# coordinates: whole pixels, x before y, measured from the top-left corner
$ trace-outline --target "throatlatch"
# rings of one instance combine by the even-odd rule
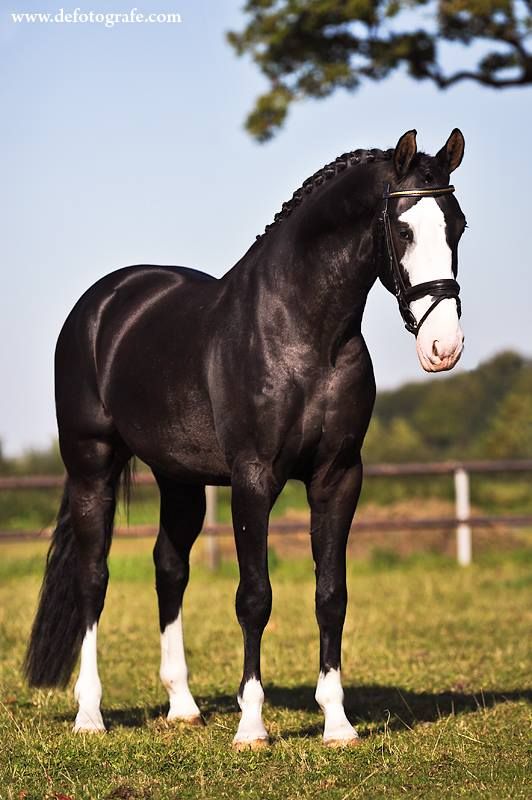
[[[394,293],[397,299],[400,312],[407,330],[417,336],[422,325],[431,313],[443,299],[456,299],[458,316],[461,317],[461,302],[459,297],[460,287],[456,279],[437,279],[421,283],[411,287],[406,286],[402,274],[400,264],[394,244],[388,210],[389,199],[405,197],[435,197],[447,194],[452,194],[455,190],[454,186],[450,185],[446,187],[418,188],[390,191],[389,183],[383,192],[384,205],[381,218],[383,224],[386,246],[394,288]],[[435,299],[418,323],[410,307],[410,303],[428,295]]]

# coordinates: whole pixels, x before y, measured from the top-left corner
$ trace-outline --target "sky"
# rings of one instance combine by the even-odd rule
[[[7,454],[49,445],[56,434],[53,394],[53,350],[61,325],[75,301],[95,280],[116,268],[135,263],[177,264],[200,268],[219,277],[236,262],[303,180],[342,152],[360,147],[392,147],[407,129],[417,128],[419,148],[435,154],[456,125],[466,136],[466,156],[452,178],[469,224],[458,253],[466,347],[457,370],[468,370],[507,347],[532,355],[531,159],[532,90],[512,89],[499,92],[465,83],[443,93],[428,83],[413,82],[402,75],[365,86],[354,94],[339,92],[324,101],[309,101],[294,108],[284,129],[270,144],[258,145],[242,128],[255,97],[268,86],[249,59],[238,59],[225,40],[225,31],[244,27],[243,0],[137,0],[139,11],[179,12],[182,24],[78,25],[13,24],[10,11],[74,11],[65,0],[10,0],[0,13],[0,149],[1,343],[0,440]],[[377,283],[370,296],[363,327],[380,389],[395,387],[407,380],[442,379],[420,371],[413,337],[404,330],[394,299]],[[134,4],[116,0],[82,5],[82,11],[128,11]]]

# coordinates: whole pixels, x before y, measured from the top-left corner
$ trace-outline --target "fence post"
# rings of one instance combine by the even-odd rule
[[[205,534],[205,544],[207,564],[210,569],[214,570],[218,568],[220,560],[220,551],[217,536],[210,532]],[[217,522],[217,486],[206,486],[206,514],[205,521],[207,526],[215,526]]]
[[[457,560],[460,566],[467,566],[471,564],[472,558],[472,534],[471,527],[468,523],[470,516],[470,493],[469,476],[467,472],[464,468],[460,467],[455,470],[454,475],[455,499],[455,513],[458,524],[456,530],[457,554]]]

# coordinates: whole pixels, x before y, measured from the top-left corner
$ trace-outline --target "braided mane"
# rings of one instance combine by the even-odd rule
[[[266,226],[264,233],[257,235],[256,240],[260,239],[268,233],[280,222],[289,216],[296,207],[300,205],[304,198],[327,181],[333,178],[346,169],[359,165],[375,161],[386,161],[392,158],[395,149],[382,150],[373,148],[371,149],[359,149],[339,155],[333,162],[326,165],[304,181],[301,187],[296,190],[290,199],[283,204],[281,209],[274,217],[274,221]]]

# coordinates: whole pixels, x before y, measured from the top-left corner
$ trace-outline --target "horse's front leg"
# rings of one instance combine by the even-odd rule
[[[329,466],[316,472],[307,487],[309,501],[311,509],[311,542],[316,571],[316,612],[320,633],[320,671],[315,697],[325,716],[323,743],[329,746],[346,746],[358,743],[358,734],[346,717],[343,704],[344,697],[341,681],[341,643],[347,603],[346,570],[346,549],[350,527],[360,492],[362,477],[362,466],[360,462],[351,468],[334,471]]]
[[[232,477],[232,510],[234,531],[240,571],[240,580],[236,596],[236,606],[237,616],[243,632],[244,648],[244,660],[243,675],[237,698],[242,713],[237,732],[232,745],[238,749],[258,748],[268,744],[269,738],[262,720],[262,709],[264,694],[261,682],[260,651],[262,635],[271,613],[272,594],[268,571],[267,538],[269,514],[276,495],[271,468],[262,462],[248,460],[234,466]]]

